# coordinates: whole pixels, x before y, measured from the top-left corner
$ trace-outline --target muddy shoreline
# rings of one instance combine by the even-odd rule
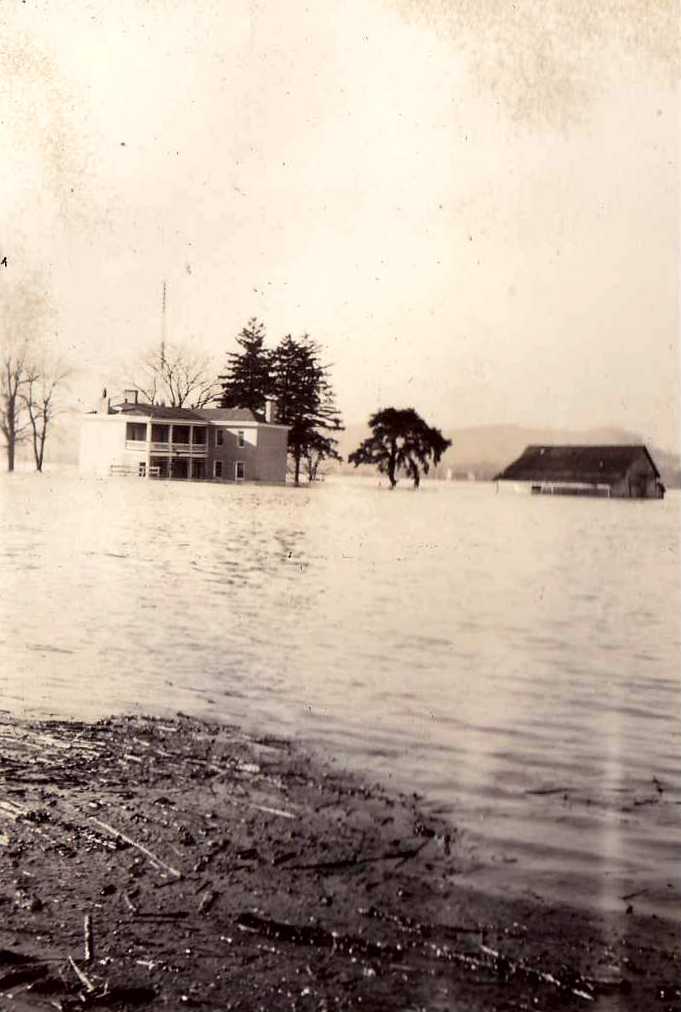
[[[314,759],[285,739],[248,736],[237,728],[189,719],[116,718],[92,724],[56,721],[19,722],[6,715],[0,722],[0,1008],[72,1010],[86,1008],[262,1010],[297,1009],[446,1010],[582,1009],[681,1010],[678,934],[672,923],[630,912],[598,917],[563,905],[485,896],[465,884],[465,872],[473,859],[453,825],[424,814],[419,797],[398,794]]]

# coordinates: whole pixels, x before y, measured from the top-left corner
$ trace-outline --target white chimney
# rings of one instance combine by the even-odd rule
[[[107,388],[104,388],[100,399],[98,404],[97,413],[102,414],[110,414],[110,399],[107,394]]]
[[[276,400],[269,398],[265,400],[265,422],[275,424],[277,419],[277,409]]]

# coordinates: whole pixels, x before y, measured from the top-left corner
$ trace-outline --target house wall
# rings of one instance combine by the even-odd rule
[[[286,480],[286,461],[287,429],[262,425],[248,427],[236,425],[211,425],[208,445],[207,476],[213,478],[215,461],[222,461],[222,481],[235,481],[235,465],[238,460],[244,464],[244,480],[280,483]],[[238,431],[244,432],[244,447],[238,445]],[[217,431],[222,430],[223,443],[220,447],[217,442]]]
[[[286,482],[288,430],[284,428],[262,427],[259,430],[259,441],[256,471],[256,480],[274,483],[282,483]]]
[[[259,435],[257,428],[253,427],[249,428],[236,426],[217,425],[209,427],[207,464],[207,478],[214,478],[214,461],[222,461],[222,481],[235,481],[235,463],[240,460],[244,465],[244,480],[255,480]],[[241,430],[244,435],[244,447],[239,447],[238,442],[238,434]],[[218,445],[218,432],[222,433],[222,446]]]
[[[82,419],[80,438],[79,467],[80,473],[87,476],[109,477],[111,465],[126,465],[134,463],[139,459],[145,460],[144,455],[132,454],[127,453],[125,445],[126,419],[111,415],[90,415]]]

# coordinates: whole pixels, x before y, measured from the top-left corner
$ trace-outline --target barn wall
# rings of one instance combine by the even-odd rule
[[[628,470],[625,480],[622,485],[626,486],[626,491],[622,493],[632,498],[657,498],[657,477],[646,454],[642,453],[632,464]]]

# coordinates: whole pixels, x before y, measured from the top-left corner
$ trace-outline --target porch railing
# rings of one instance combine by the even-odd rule
[[[171,446],[172,453],[189,454],[195,456],[205,456],[206,452],[206,444],[194,444],[173,442]]]
[[[196,444],[172,442],[172,444],[167,442],[151,442],[150,449],[152,453],[170,453],[170,452],[195,456],[205,456],[207,451],[206,444]],[[130,448],[138,448],[136,447],[127,447]]]

